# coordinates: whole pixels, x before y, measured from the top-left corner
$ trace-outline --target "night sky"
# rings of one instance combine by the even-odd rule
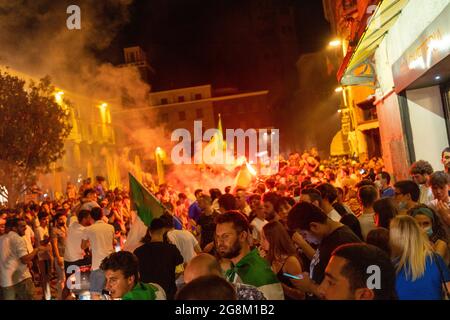
[[[100,58],[116,64],[123,63],[122,47],[140,45],[147,52],[148,60],[156,72],[152,82],[153,91],[211,83],[215,87],[237,87],[241,90],[270,89],[270,83],[252,81],[251,66],[245,68],[252,60],[252,45],[245,39],[241,39],[233,25],[241,23],[233,13],[241,10],[250,1],[244,0],[135,0],[130,9],[130,21],[119,33],[109,48],[100,54]],[[323,14],[322,1],[318,0],[307,1],[301,0],[294,0],[295,15],[298,49],[298,55],[323,49],[330,37],[330,27]],[[226,74],[217,70],[220,65],[226,66]],[[273,1],[275,7],[284,0]],[[291,63],[295,70],[296,56]],[[216,28],[218,21],[222,21],[222,25]],[[232,50],[236,46],[239,50]]]

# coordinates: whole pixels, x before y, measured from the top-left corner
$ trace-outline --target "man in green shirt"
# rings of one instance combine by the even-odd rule
[[[104,259],[99,267],[104,271],[106,279],[106,290],[108,290],[112,299],[131,300],[165,300],[165,294],[163,289],[157,284],[147,284],[140,281],[138,269],[138,259],[134,254],[126,251],[122,251],[115,253],[113,253]]]
[[[226,279],[232,283],[239,283],[253,286],[258,288],[264,295],[267,300],[284,300],[284,295],[282,287],[277,277],[272,270],[268,262],[259,255],[257,249],[251,250],[249,243],[249,225],[246,217],[241,213],[237,211],[229,211],[216,216],[216,235],[217,251],[223,262],[229,261],[229,266],[225,273]]]

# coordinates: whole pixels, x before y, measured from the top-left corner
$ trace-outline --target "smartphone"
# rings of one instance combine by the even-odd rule
[[[304,279],[302,275],[294,275],[287,273],[283,273],[284,276],[288,277],[293,279],[300,280]]]

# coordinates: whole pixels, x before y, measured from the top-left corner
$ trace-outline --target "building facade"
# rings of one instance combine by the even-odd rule
[[[65,154],[61,159],[51,165],[51,172],[39,178],[40,187],[44,193],[54,197],[61,195],[65,192],[67,181],[76,184],[89,177],[94,181],[96,175],[105,176],[108,185],[113,188],[121,186],[121,182],[117,155],[118,151],[116,145],[116,134],[112,125],[111,106],[107,103],[60,88],[55,89],[55,99],[58,104],[63,104],[68,100],[69,119],[72,129],[64,144]],[[7,67],[6,71],[11,74],[27,81],[31,80],[35,81],[39,80],[21,72]]]
[[[340,143],[332,143],[331,154],[339,155],[346,154],[357,157],[362,160],[381,155],[381,145],[378,119],[375,105],[373,104],[376,84],[372,77],[360,77],[358,82],[347,82],[342,77],[342,66],[338,72],[338,78],[342,85],[342,106],[340,110],[341,118],[341,129],[336,136],[334,141]],[[323,0],[323,4],[325,16],[329,22],[333,33],[340,41],[340,45],[334,49],[339,56],[343,66],[350,59],[361,37],[370,18],[380,0]],[[363,68],[356,70],[358,74],[366,74],[371,72]]]
[[[392,172],[399,180],[409,176],[408,168],[412,162],[423,159],[430,162],[435,170],[443,170],[440,160],[442,150],[449,145],[449,126],[450,48],[450,0],[401,0],[399,1],[384,1],[380,3],[359,44],[354,50],[354,54],[345,67],[342,78],[345,82],[346,76],[353,76],[351,68],[366,57],[371,60],[374,67],[373,77],[376,81],[375,103],[379,120],[384,162],[388,171]],[[367,45],[374,42],[371,46]]]

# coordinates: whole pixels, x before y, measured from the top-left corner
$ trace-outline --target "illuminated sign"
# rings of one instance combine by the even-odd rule
[[[412,45],[408,48],[400,59],[395,62],[392,68],[394,77],[395,91],[398,93],[404,90],[412,83],[419,78],[432,67],[447,57],[450,53],[450,5],[448,5],[438,17],[425,30]]]

